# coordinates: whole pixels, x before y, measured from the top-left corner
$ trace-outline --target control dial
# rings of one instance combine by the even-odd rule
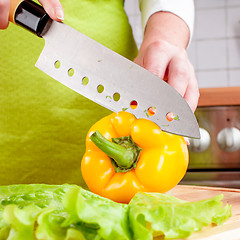
[[[217,136],[217,140],[219,147],[223,150],[227,152],[234,152],[240,150],[240,130],[234,127],[227,127],[229,128],[225,128],[220,131]]]
[[[210,144],[210,137],[209,133],[204,129],[202,128],[198,129],[200,130],[200,139],[189,139],[190,145],[189,144],[189,149],[194,152],[203,152],[208,149],[208,148]]]

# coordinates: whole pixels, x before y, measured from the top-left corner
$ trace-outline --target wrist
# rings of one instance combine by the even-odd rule
[[[144,48],[151,44],[155,42],[164,41],[181,48],[186,48],[188,44],[190,37],[190,32],[188,27],[184,21],[180,18],[174,14],[169,12],[159,12],[155,13],[150,17],[148,21],[145,29],[143,42],[141,48],[143,47]]]

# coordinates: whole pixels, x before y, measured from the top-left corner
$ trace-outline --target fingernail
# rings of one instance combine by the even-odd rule
[[[56,7],[55,10],[55,14],[58,19],[62,21],[64,20],[64,13],[61,7]]]
[[[184,139],[186,143],[186,145],[190,145],[190,143],[189,138],[185,137],[184,138]]]

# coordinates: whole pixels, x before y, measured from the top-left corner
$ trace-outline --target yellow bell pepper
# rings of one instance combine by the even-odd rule
[[[135,116],[127,112],[114,113],[101,119],[92,126],[89,131],[86,138],[86,150],[81,163],[81,168],[83,177],[87,185],[91,191],[102,196],[117,202],[128,203],[137,192],[158,192],[163,193],[168,191],[178,184],[185,174],[188,166],[189,159],[187,146],[183,137],[164,132],[152,121],[145,119],[136,119]]]

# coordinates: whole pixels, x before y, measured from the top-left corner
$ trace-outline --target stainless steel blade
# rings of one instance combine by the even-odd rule
[[[196,138],[200,138],[199,128],[195,117],[189,106],[182,96],[174,89],[162,80],[150,72],[91,39],[70,27],[62,23],[54,21],[47,33],[43,36],[45,40],[45,46],[36,64],[38,68],[56,80],[75,91],[95,102],[115,112],[124,110],[133,114],[138,118],[148,118],[157,124],[164,131],[184,136]],[[175,116],[179,116],[179,120],[174,120],[170,122],[166,119],[166,114],[171,111]],[[147,114],[148,107],[156,107],[156,112],[152,117]],[[133,100],[137,101],[137,109],[131,109],[130,104]],[[96,90],[99,85],[104,86],[104,90],[101,94]],[[120,95],[120,99],[116,102],[113,97],[116,93]],[[85,76],[89,79],[88,85],[82,81]],[[74,69],[74,74],[69,77],[69,69]],[[60,67],[56,69],[55,62],[60,62]]]

